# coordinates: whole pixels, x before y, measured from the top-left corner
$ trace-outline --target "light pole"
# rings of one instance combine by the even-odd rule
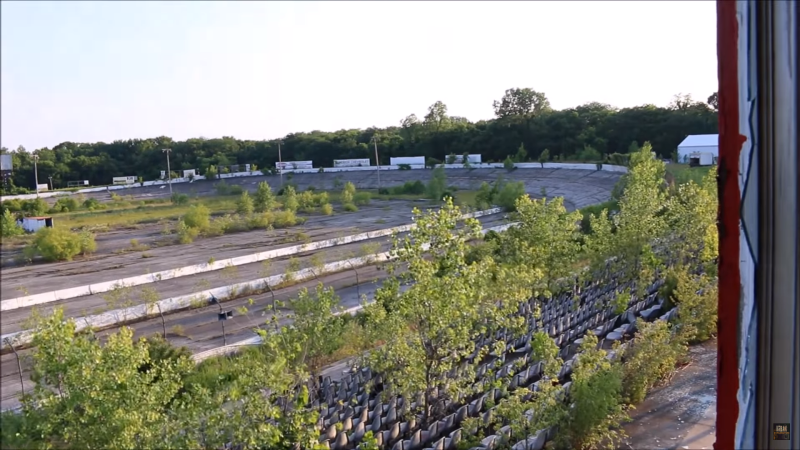
[[[38,167],[37,162],[39,158],[38,154],[33,154],[34,167],[35,177],[36,191],[37,199],[39,196],[39,192],[38,173]]]
[[[53,177],[52,176],[48,176],[50,183],[50,190],[53,191],[54,189],[53,181]]]
[[[375,154],[377,169],[377,173],[378,189],[380,190],[381,186],[380,175],[380,165],[378,152],[377,143],[377,136],[373,136],[372,141],[374,145]]]
[[[171,152],[171,148],[164,148],[166,149],[162,149],[162,152],[166,154],[167,158],[167,169],[168,181],[170,194],[172,197],[171,176],[170,163],[170,159],[169,156]]]
[[[283,168],[282,163],[281,146],[283,142],[279,140],[278,143],[278,148],[279,164],[278,166],[280,177],[281,188],[283,188]]]

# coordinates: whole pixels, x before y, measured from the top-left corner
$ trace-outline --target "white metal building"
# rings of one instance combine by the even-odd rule
[[[53,221],[52,217],[25,217],[18,220],[18,224],[26,231],[32,233],[37,231],[42,228],[53,228]]]
[[[718,145],[719,143],[719,134],[710,134],[708,135],[689,135],[677,146],[678,158],[678,163],[689,163],[690,155],[697,153],[701,154],[710,153],[715,163],[719,155]]]

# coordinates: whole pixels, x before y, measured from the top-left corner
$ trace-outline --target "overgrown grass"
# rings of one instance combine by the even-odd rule
[[[708,173],[711,170],[712,166],[691,167],[687,164],[677,164],[674,163],[666,165],[667,179],[669,181],[674,181],[675,184],[684,184],[691,180],[698,184],[702,184],[702,180]]]

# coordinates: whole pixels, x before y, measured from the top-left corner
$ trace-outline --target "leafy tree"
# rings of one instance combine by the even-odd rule
[[[528,154],[526,149],[525,148],[524,143],[521,143],[514,158],[515,163],[516,162],[523,163],[527,161]]]
[[[442,200],[447,188],[447,180],[445,170],[441,167],[436,167],[433,171],[426,188],[428,198],[432,200],[438,201]]]
[[[274,195],[270,186],[266,181],[261,181],[258,186],[254,196],[254,206],[256,212],[265,212],[274,209],[276,203]]]
[[[715,112],[718,111],[718,94],[719,93],[715,92],[713,94],[708,97],[707,102],[708,104]]]
[[[166,420],[165,407],[181,387],[180,375],[191,363],[185,358],[172,362],[151,362],[145,342],[134,343],[133,332],[126,327],[109,336],[104,346],[90,334],[76,334],[74,320],[65,320],[62,309],[56,309],[54,314],[42,320],[37,326],[34,340],[33,371],[32,379],[36,383],[33,393],[23,399],[25,414],[31,419],[29,432],[40,437],[49,446],[63,444],[76,448],[128,448],[158,446]],[[147,364],[152,364],[148,370],[140,372],[139,368]]]
[[[619,109],[595,103],[562,110],[551,110],[540,97],[518,88],[498,102],[498,119],[473,123],[461,118],[448,116],[445,105],[440,102],[431,107],[424,124],[412,115],[403,120],[400,127],[340,130],[333,132],[297,132],[283,137],[283,157],[313,160],[317,166],[329,167],[334,159],[366,157],[369,153],[369,142],[374,135],[380,135],[382,157],[423,156],[428,160],[447,154],[480,153],[486,161],[501,161],[513,157],[521,141],[530,155],[539,155],[547,147],[553,160],[562,160],[587,144],[602,154],[624,153],[630,141],[650,141],[654,151],[668,157],[686,135],[715,133],[718,127],[717,113],[706,103],[683,98],[680,107],[661,108],[650,105]],[[231,165],[248,163],[260,167],[273,167],[278,160],[278,139],[259,141],[239,140],[229,137],[214,139],[191,138],[184,141],[159,136],[146,139],[120,139],[110,143],[61,143],[52,148],[37,149],[39,171],[53,175],[55,183],[64,183],[68,180],[86,180],[95,185],[106,184],[112,177],[135,172],[147,179],[158,179],[163,163],[161,148],[169,147],[181,158],[181,168],[206,168],[207,178],[213,179]],[[16,186],[28,186],[33,178],[34,165],[30,152],[18,149],[10,151],[15,169],[9,185],[13,192]]]
[[[538,162],[542,165],[542,169],[544,164],[544,163],[548,162],[550,158],[550,153],[548,149],[544,149],[540,155],[538,159]]]
[[[285,210],[293,213],[297,211],[299,207],[299,202],[294,186],[289,185],[284,188],[284,193],[283,206]]]
[[[580,353],[573,369],[570,392],[570,398],[574,405],[563,422],[556,440],[565,448],[581,450],[589,450],[604,442],[612,445],[624,438],[624,431],[617,427],[629,418],[621,401],[622,389],[622,373],[620,365],[607,359],[605,351],[597,348],[598,340],[593,334],[587,334],[580,349]]]
[[[635,404],[643,401],[648,391],[659,382],[667,378],[675,369],[676,365],[685,352],[686,348],[679,340],[674,339],[668,323],[664,321],[648,323],[640,319],[637,322],[637,335],[625,351],[625,363],[623,367],[623,393],[626,403]]]
[[[292,312],[286,317],[292,320],[292,325],[279,327],[278,333],[267,334],[260,332],[267,342],[266,346],[271,355],[281,355],[286,359],[295,378],[295,389],[306,384],[316,392],[316,383],[322,369],[332,354],[342,346],[343,334],[343,321],[334,314],[341,310],[341,301],[332,288],[326,288],[320,283],[313,294],[304,287],[286,306]]]
[[[247,216],[251,215],[254,211],[254,207],[253,200],[249,195],[248,191],[244,191],[239,198],[236,203],[236,213],[240,215]]]
[[[500,118],[511,116],[539,115],[550,110],[550,103],[545,94],[528,88],[514,88],[506,90],[502,99],[493,103],[496,116]]]
[[[517,182],[501,182],[496,184],[497,190],[493,197],[497,205],[503,208],[507,211],[514,211],[516,207],[516,203],[519,198],[526,195],[524,183],[519,181]]]
[[[533,286],[534,290],[548,297],[558,291],[556,282],[572,273],[574,264],[582,252],[579,240],[581,212],[575,211],[569,214],[563,204],[563,198],[558,197],[548,202],[546,199],[536,200],[525,195],[516,200],[516,211],[512,220],[519,222],[519,226],[509,229],[503,236],[503,246],[516,263],[539,269],[543,276],[540,280],[541,284]]]
[[[523,294],[494,289],[510,282],[513,277],[495,267],[490,258],[471,264],[467,264],[468,240],[480,236],[480,226],[476,219],[466,219],[462,228],[455,229],[461,213],[448,198],[441,209],[423,213],[415,209],[413,215],[416,226],[405,238],[394,238],[392,254],[397,256],[397,267],[390,269],[393,274],[399,267],[408,268],[397,278],[385,283],[376,293],[374,303],[366,306],[370,329],[386,344],[372,353],[369,358],[371,367],[384,375],[387,393],[404,395],[411,399],[416,392],[423,392],[423,425],[431,418],[433,388],[437,386],[446,394],[437,398],[462,398],[474,375],[474,367],[461,365],[463,358],[475,352],[482,353],[487,349],[475,349],[475,339],[484,327],[500,320],[502,326],[507,324],[508,310],[502,310],[497,298],[509,299],[506,308],[515,308]],[[414,282],[407,291],[400,293],[399,285],[406,282]],[[490,281],[495,276],[502,280],[495,284]],[[430,258],[422,257],[426,250]]]
[[[637,285],[640,291],[644,288],[645,283],[650,280],[662,263],[652,250],[657,238],[663,237],[667,229],[664,213],[667,203],[664,179],[665,167],[663,162],[653,157],[649,143],[645,143],[638,153],[632,154],[625,190],[619,202],[619,214],[614,216],[614,242],[616,257],[614,267],[622,272],[623,277],[627,279],[635,279],[639,281]]]
[[[4,237],[11,237],[15,236],[22,235],[24,232],[23,228],[17,224],[16,219],[9,209],[5,209],[2,214],[0,218],[0,236]]]

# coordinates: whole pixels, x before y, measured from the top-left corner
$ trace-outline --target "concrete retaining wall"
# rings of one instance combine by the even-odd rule
[[[22,308],[111,291],[118,287],[130,287],[222,269],[229,266],[239,266],[290,255],[362,241],[369,240],[409,231],[413,228],[414,223],[402,226],[389,228],[342,237],[276,249],[217,261],[182,267],[139,276],[130,277],[88,285],[20,297],[0,301],[0,312]],[[462,215],[462,219],[471,218],[476,218],[501,212],[501,207],[487,210],[479,211]]]
[[[183,309],[200,304],[207,305],[212,296],[222,300],[234,296],[241,295],[248,291],[265,289],[269,286],[274,286],[287,281],[286,273],[273,276],[206,290],[186,295],[164,299],[150,304],[144,304],[110,311],[100,314],[75,318],[76,330],[80,331],[88,327],[95,328],[104,328],[120,323],[139,319],[158,314],[159,310],[163,313]],[[296,272],[292,278],[293,281],[301,281],[313,278],[322,274],[340,271],[391,260],[390,252],[383,252],[378,254],[339,261],[327,264],[317,273],[312,269],[304,269]],[[7,338],[15,345],[21,345],[30,343],[33,337],[31,329],[0,336],[0,341],[4,343]],[[484,232],[493,231],[504,231],[515,224],[507,224],[483,230]],[[427,250],[427,244],[423,247]]]
[[[162,186],[167,189],[167,180],[155,180],[129,185],[122,185],[81,189],[73,192],[68,191],[46,192],[40,193],[39,197],[44,198],[77,194],[130,189],[145,186]],[[576,170],[597,170],[597,164],[567,163],[516,163],[514,167],[523,168],[567,169]],[[355,167],[321,168],[325,172],[339,172],[376,171],[378,167],[372,166],[370,167]],[[253,171],[224,174],[220,174],[218,178],[223,179],[265,175],[262,171]],[[503,163],[483,163],[479,164],[470,164],[471,169],[503,169]],[[37,194],[24,194],[22,195],[0,196],[0,202],[13,199],[27,200],[36,198]],[[626,173],[628,167],[603,164],[599,170],[613,172]],[[283,173],[318,173],[320,169],[285,169]],[[195,180],[205,180],[204,176],[197,175],[191,181],[187,178],[175,178],[170,181],[174,184],[185,183]],[[464,169],[463,164],[443,165],[444,169]],[[399,166],[380,166],[380,171],[400,170]],[[411,170],[424,170],[425,166],[412,165]]]

